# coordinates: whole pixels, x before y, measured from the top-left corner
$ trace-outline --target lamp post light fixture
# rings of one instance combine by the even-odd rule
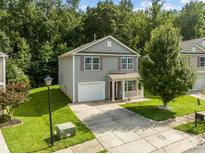
[[[53,136],[52,123],[52,118],[51,105],[51,101],[50,90],[50,86],[52,82],[53,78],[52,78],[49,76],[47,76],[44,80],[45,83],[48,88],[48,105],[49,113],[50,127],[50,138],[51,146],[53,146],[54,140]]]

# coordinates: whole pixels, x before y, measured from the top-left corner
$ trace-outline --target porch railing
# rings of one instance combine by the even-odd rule
[[[137,90],[139,91],[129,91],[125,92],[125,98],[138,98],[143,97],[143,91],[141,90]]]

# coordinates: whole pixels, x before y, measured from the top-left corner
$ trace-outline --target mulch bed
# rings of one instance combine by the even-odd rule
[[[12,120],[4,123],[0,123],[0,128],[6,127],[14,125],[17,125],[22,123],[22,121],[18,119],[14,119]]]

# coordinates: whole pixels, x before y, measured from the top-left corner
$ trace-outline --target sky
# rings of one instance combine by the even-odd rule
[[[168,10],[173,9],[179,10],[187,3],[191,1],[191,0],[163,0],[165,1],[164,8],[164,9]],[[151,0],[132,0],[132,2],[134,5],[134,10],[143,9],[145,9],[151,5]],[[97,5],[96,4],[101,0],[81,0],[80,2],[79,9],[83,10],[84,11],[86,10],[87,6],[93,7]],[[120,0],[112,0],[117,4],[118,4]],[[205,2],[205,0],[192,0],[194,1],[201,1]]]

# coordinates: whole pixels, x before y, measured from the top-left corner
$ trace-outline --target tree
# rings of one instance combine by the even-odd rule
[[[156,95],[160,97],[164,104],[163,109],[167,109],[167,103],[172,100],[178,96],[183,94],[191,89],[196,77],[194,72],[189,68],[184,57],[181,57],[179,53],[180,49],[180,44],[181,38],[179,34],[179,30],[173,27],[172,24],[166,24],[158,27],[152,32],[150,41],[146,45],[145,49],[148,54],[141,59],[141,67],[140,72],[144,86],[151,94]]]
[[[164,1],[160,0],[152,0],[152,5],[149,9],[149,15],[150,13],[149,17],[150,15],[150,21],[152,29],[153,29],[160,25],[161,22],[162,8],[164,4]]]
[[[132,11],[133,7],[132,1],[130,0],[121,0],[119,4],[119,6],[122,10],[131,11]]]
[[[21,82],[14,82],[7,84],[5,92],[4,90],[1,90],[0,93],[0,105],[3,110],[7,110],[6,111],[11,117],[13,117],[13,109],[20,106],[23,102],[24,103],[27,98],[29,87],[25,82],[19,81]]]
[[[204,37],[205,35],[205,3],[200,1],[196,1],[196,2],[191,1],[191,2],[185,5],[179,13],[177,17],[177,21],[176,21],[181,31],[181,35],[183,36],[183,40],[196,39],[194,38]]]
[[[116,32],[117,28],[117,20],[119,16],[119,10],[116,5],[114,5],[113,1],[107,0],[105,1],[99,1],[96,8],[90,8],[88,7],[86,14],[83,19],[83,26],[85,38],[85,42],[93,41],[93,35],[96,34],[98,39],[107,35],[112,35]]]

